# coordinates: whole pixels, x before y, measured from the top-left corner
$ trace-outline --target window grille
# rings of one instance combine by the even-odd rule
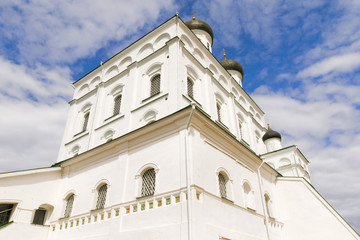
[[[217,113],[218,121],[222,122],[221,121],[221,105],[222,104],[218,103],[216,105],[217,111]]]
[[[12,204],[0,204],[0,226],[4,224],[9,222],[12,211],[14,207],[14,205]]]
[[[160,74],[159,74],[155,76],[151,79],[151,85],[150,96],[156,95],[156,94],[160,93]]]
[[[192,80],[188,78],[187,79],[187,93],[189,97],[194,98],[193,88],[194,84]]]
[[[45,216],[46,214],[46,210],[42,208],[40,208],[36,210],[35,213],[33,221],[33,224],[42,225],[44,225]]]
[[[70,217],[70,213],[71,215],[74,199],[74,194],[72,194],[67,198],[66,202],[66,206],[64,216],[65,218]]]
[[[120,109],[121,105],[122,95],[117,96],[114,100],[114,104],[113,115],[116,115],[120,113]]]
[[[153,195],[155,191],[155,181],[156,177],[155,170],[152,168],[148,170],[142,175],[142,181],[141,196],[144,196]]]
[[[104,208],[106,200],[107,188],[107,184],[105,184],[101,186],[98,190],[98,196],[97,200],[96,209],[100,209]]]
[[[226,183],[227,183],[226,179],[223,174],[219,173],[218,176],[219,182],[220,196],[224,198],[228,197],[227,196],[226,187]]]
[[[91,113],[88,112],[84,114],[84,119],[83,124],[82,131],[86,131],[88,123],[89,118],[89,114]]]

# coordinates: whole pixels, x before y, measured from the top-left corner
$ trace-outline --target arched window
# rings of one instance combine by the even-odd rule
[[[39,225],[44,225],[44,222],[46,213],[46,209],[39,207],[40,208],[36,209],[33,220],[33,222],[31,223]]]
[[[90,112],[86,112],[84,115],[83,123],[82,130],[82,131],[86,131],[87,129],[88,122],[89,118]]]
[[[115,97],[114,100],[114,104],[113,115],[116,115],[120,113],[120,109],[121,105],[122,95],[119,95]]]
[[[194,99],[194,88],[193,90],[194,86],[194,82],[189,78],[187,78],[187,94],[190,98]]]
[[[237,116],[238,121],[239,135],[239,139],[243,139],[244,137],[244,128],[245,122],[243,117],[239,112]]]
[[[100,209],[104,208],[106,200],[107,190],[107,184],[104,184],[98,188],[97,193],[97,198],[96,209]]]
[[[227,198],[227,188],[226,190],[227,181],[226,177],[221,173],[219,173],[218,176],[219,185],[220,195],[222,198]]]
[[[65,219],[66,218],[70,217],[72,210],[74,199],[74,194],[69,195],[66,199],[66,205],[64,215]]]
[[[245,198],[245,206],[248,208],[255,210],[255,204],[254,193],[250,186],[246,181],[243,185],[244,194]]]
[[[272,207],[271,204],[271,200],[268,194],[266,194],[264,195],[266,208],[267,214],[269,217],[273,217]]]
[[[160,74],[158,74],[154,76],[151,80],[150,92],[150,96],[156,95],[156,94],[160,93]]]
[[[153,195],[155,191],[155,187],[156,175],[154,168],[152,168],[145,171],[142,176],[142,183],[141,192],[141,196],[144,196]]]
[[[221,122],[221,105],[218,101],[216,104],[217,113],[218,121]]]
[[[242,122],[240,121],[238,122],[239,126],[239,138],[242,139],[243,139],[243,131],[242,127],[243,129]]]

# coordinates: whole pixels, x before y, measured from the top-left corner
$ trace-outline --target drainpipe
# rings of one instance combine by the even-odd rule
[[[263,159],[262,162],[258,168],[257,171],[259,187],[261,196],[261,200],[264,214],[265,218],[265,223],[267,238],[268,240],[272,239],[270,237],[269,229],[268,216],[266,208],[266,205],[264,199],[264,193],[262,189],[262,184],[260,170],[263,165],[265,162]]]
[[[188,199],[187,202],[187,212],[188,232],[188,240],[192,240],[192,216],[191,199],[192,201],[190,185],[191,184],[190,173],[190,161],[189,154],[188,131],[190,124],[191,119],[193,115],[193,113],[195,109],[195,103],[193,102],[191,103],[192,109],[190,115],[188,119],[185,131],[185,148],[186,168],[186,185]]]

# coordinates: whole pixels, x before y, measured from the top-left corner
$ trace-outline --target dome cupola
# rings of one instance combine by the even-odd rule
[[[223,53],[224,59],[220,63],[242,86],[242,82],[244,75],[244,71],[242,65],[236,61],[231,59],[228,59],[226,58],[225,49],[223,49]],[[240,72],[240,77],[239,75]]]
[[[211,47],[213,43],[214,36],[212,28],[205,22],[200,20],[197,20],[195,17],[195,13],[194,11],[192,20],[184,22],[187,27],[192,31],[193,31],[195,35],[199,38],[204,45],[211,51]]]
[[[281,141],[281,136],[279,132],[272,130],[268,125],[268,129],[267,131],[263,136],[262,138],[263,142],[264,142],[269,139],[274,138],[279,138]]]
[[[267,152],[270,152],[278,150],[282,148],[281,141],[281,136],[279,132],[272,130],[268,123],[268,129],[262,138],[263,141],[266,146]]]

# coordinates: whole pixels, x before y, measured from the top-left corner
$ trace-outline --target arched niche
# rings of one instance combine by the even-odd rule
[[[186,65],[187,75],[189,76],[194,80],[198,79],[198,75],[197,73],[191,65]]]
[[[145,75],[151,76],[158,73],[160,74],[161,72],[161,65],[163,65],[159,62],[155,62],[157,63],[154,63],[147,69],[145,73],[147,74]]]
[[[200,61],[202,64],[205,58],[204,56],[199,49],[195,48],[193,52],[193,56],[199,61]]]
[[[291,165],[291,161],[287,158],[282,158],[279,162],[279,167],[282,167]]]
[[[233,87],[232,90],[231,90],[236,100],[238,98],[239,94],[237,90]]]
[[[194,48],[193,45],[188,37],[184,35],[181,35],[181,39],[185,45],[185,49],[186,48],[190,51],[188,52],[192,52],[193,48]]]
[[[209,70],[215,75],[213,76],[217,76],[218,74],[218,72],[216,68],[213,64],[210,64],[209,66]]]
[[[90,87],[93,88],[97,86],[100,82],[100,77],[98,76],[94,78],[90,83]]]
[[[251,105],[249,108],[249,109],[253,116],[254,114],[255,116],[255,111]]]
[[[129,55],[128,57],[126,57],[120,62],[118,66],[119,72],[120,72],[124,71],[127,67],[129,65],[132,63],[132,59]]]
[[[166,44],[167,41],[170,40],[170,34],[168,33],[164,33],[158,37],[154,42],[154,44],[153,44],[155,49],[157,49],[161,47]]]
[[[218,80],[223,86],[227,86],[227,82],[224,76],[221,75],[218,79]]]
[[[246,106],[246,102],[244,98],[245,97],[240,96],[239,99],[240,103],[245,106]]]
[[[137,55],[137,59],[138,61],[153,53],[154,52],[153,45],[151,43],[147,43],[149,44],[144,45],[139,51]]]
[[[90,89],[88,84],[85,84],[81,86],[78,92],[80,94],[84,94],[88,92],[89,92]]]
[[[105,75],[108,79],[109,79],[115,76],[119,73],[117,65],[113,65],[112,67],[108,69]]]

